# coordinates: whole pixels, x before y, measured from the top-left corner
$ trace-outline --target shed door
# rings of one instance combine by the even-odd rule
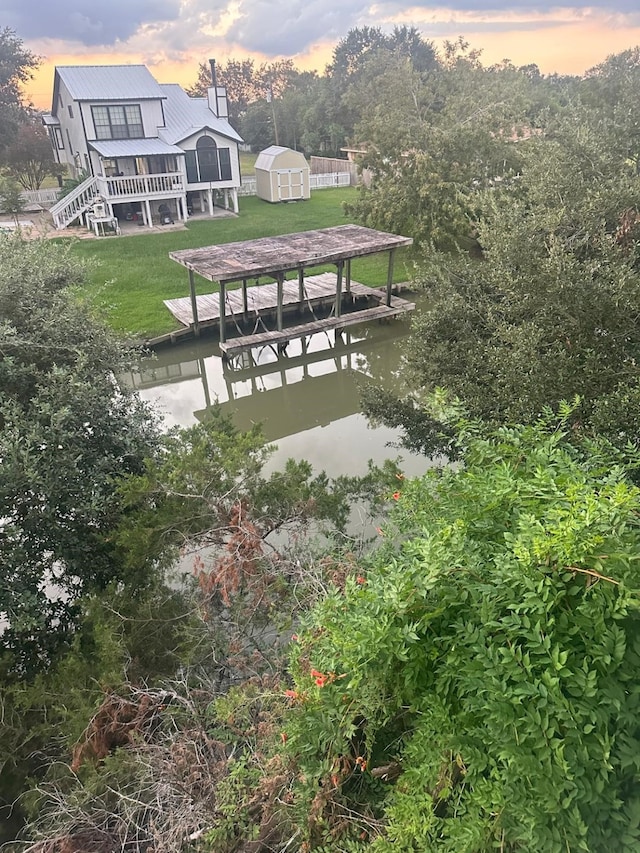
[[[302,170],[278,170],[277,174],[278,180],[278,200],[283,201],[303,198],[303,175]]]

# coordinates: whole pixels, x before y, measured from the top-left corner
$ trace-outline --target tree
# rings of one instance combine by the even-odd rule
[[[579,107],[548,126],[547,136],[535,136],[518,144],[521,174],[479,194],[475,229],[485,260],[433,251],[423,263],[419,279],[430,295],[430,306],[417,318],[406,352],[406,365],[412,378],[413,401],[439,385],[462,398],[473,414],[494,422],[513,421],[530,422],[544,407],[578,395],[582,402],[573,417],[581,430],[606,435],[615,443],[636,442],[640,431],[640,402],[637,365],[640,354],[640,340],[635,320],[640,302],[637,199],[640,188],[634,164],[627,158],[628,140],[616,122],[603,122],[601,114]],[[388,423],[398,419],[390,404],[374,393],[369,395],[369,412]],[[427,440],[433,428],[427,417],[424,421]]]
[[[129,665],[125,684],[112,675],[96,709],[86,716],[86,731],[75,736],[71,771],[52,764],[38,791],[29,796],[34,823],[27,830],[29,838],[63,839],[71,847],[98,849],[153,844],[180,853],[188,836],[215,828],[221,851],[236,832],[236,817],[228,817],[227,803],[233,803],[233,816],[245,807],[237,797],[258,774],[248,764],[275,751],[271,743],[256,744],[256,721],[262,735],[276,724],[286,704],[277,686],[284,669],[292,622],[305,604],[318,598],[330,578],[344,572],[356,543],[343,534],[351,495],[374,497],[383,489],[381,477],[396,477],[392,465],[359,481],[313,474],[308,463],[289,461],[283,470],[268,475],[262,470],[271,452],[257,427],[243,434],[216,408],[206,422],[185,430],[173,430],[162,439],[162,452],[148,460],[143,473],[129,477],[121,491],[127,511],[115,536],[135,564],[141,555],[163,550],[192,556],[197,583],[183,611],[155,604],[154,614],[135,632],[128,625],[141,619],[140,604],[118,599],[118,619],[107,611],[104,628],[94,616],[105,612],[97,597],[90,626],[98,636],[92,653],[106,673],[115,653],[128,651],[138,666]],[[76,670],[78,699],[87,699],[85,643],[64,661]],[[36,748],[38,730],[26,736],[17,718],[9,714],[11,725],[5,735]],[[78,718],[57,700],[46,706],[51,719],[68,724]],[[153,676],[162,671],[158,658],[174,662],[175,672],[154,685]],[[39,722],[38,693],[33,704],[22,702],[35,725]],[[104,648],[104,639],[124,633],[125,649],[115,640]],[[55,695],[58,678],[38,680]],[[224,742],[234,743],[233,756],[226,753]],[[45,755],[59,755],[59,749],[48,748]]]
[[[25,190],[38,190],[47,176],[60,174],[61,166],[54,160],[50,140],[44,127],[35,123],[29,122],[19,126],[15,140],[7,147],[2,158],[5,166],[10,175],[16,179]]]
[[[610,122],[614,123],[625,135],[628,147],[628,155],[634,162],[640,172],[640,121],[638,114],[640,104],[638,92],[640,84],[640,48],[636,47],[610,56],[602,63],[589,70],[580,84],[580,92],[582,100],[596,110]]]
[[[3,213],[13,215],[16,226],[19,224],[19,215],[25,210],[25,202],[22,196],[22,190],[18,183],[12,180],[5,178],[0,181],[0,211]]]
[[[436,53],[432,43],[424,40],[416,27],[395,26],[391,34],[387,35],[378,27],[365,26],[351,29],[345,37],[338,42],[333,52],[332,61],[327,67],[327,75],[340,83],[343,87],[352,81],[372,59],[384,52],[403,57],[409,61],[413,69],[419,72],[434,70],[438,65]]]
[[[413,72],[425,73],[438,68],[438,61],[433,45],[423,39],[415,27],[396,27],[388,36],[380,28],[366,27],[352,29],[335,47],[332,62],[326,67],[326,78],[332,90],[332,98],[327,102],[333,106],[327,116],[327,122],[335,128],[341,127],[342,137],[337,147],[346,144],[349,139],[359,144],[370,137],[361,133],[357,124],[367,116],[369,102],[373,99],[377,106],[379,102],[377,81],[391,64],[401,65]],[[352,92],[353,86],[358,86],[358,95],[365,95],[363,100]]]
[[[5,27],[0,32],[0,151],[15,137],[20,121],[24,118],[25,106],[21,88],[24,83],[31,78],[33,72],[38,66],[40,61],[38,57],[23,47],[22,41],[11,28]]]
[[[137,565],[129,563],[113,536],[123,512],[117,490],[118,481],[128,473],[141,472],[143,459],[153,452],[157,435],[155,421],[139,399],[117,386],[114,375],[127,366],[135,355],[101,324],[70,287],[82,285],[83,269],[70,255],[68,248],[45,241],[23,241],[18,237],[0,239],[0,458],[0,516],[3,534],[0,540],[0,565],[3,579],[0,605],[6,624],[2,635],[5,669],[23,673],[45,667],[71,635],[79,615],[78,604],[81,595],[105,589],[111,583],[121,583],[132,593],[148,584],[156,555],[147,554]]]
[[[358,200],[348,208],[353,215],[370,226],[411,235],[419,248],[434,243],[439,248],[450,250],[461,244],[468,247],[472,242],[479,192],[491,182],[516,174],[520,168],[520,152],[513,139],[538,127],[543,118],[539,84],[510,65],[484,69],[478,56],[464,45],[449,45],[441,68],[425,73],[417,73],[404,56],[384,55],[364,67],[344,98],[353,113],[359,104],[361,119],[354,136],[367,142],[363,165],[374,173],[371,187],[361,187]]]
[[[463,421],[458,424],[464,466],[431,471],[423,478],[403,483],[396,495],[397,509],[383,529],[385,546],[329,592],[310,617],[294,642],[290,717],[282,722],[291,770],[279,791],[309,848],[389,851],[540,851],[544,850],[635,851],[640,844],[640,730],[638,723],[640,660],[640,575],[636,560],[640,543],[637,513],[640,491],[625,478],[623,460],[606,442],[576,447],[568,439],[568,426],[547,421],[535,425],[486,431]]]

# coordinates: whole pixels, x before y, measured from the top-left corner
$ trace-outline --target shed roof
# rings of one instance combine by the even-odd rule
[[[260,152],[255,162],[254,169],[263,170],[267,171],[273,168],[278,157],[283,154],[293,154],[297,156],[306,167],[308,165],[303,153],[286,147],[273,145]]]
[[[412,238],[382,232],[361,226],[349,224],[322,229],[193,249],[171,252],[169,257],[210,281],[222,283],[263,275],[267,275],[364,256],[413,244]]]
[[[123,157],[135,157],[172,154],[184,154],[183,150],[156,137],[148,138],[98,141],[94,140],[89,142],[89,146],[95,150],[102,157],[112,158]]]
[[[164,99],[165,95],[161,87],[144,65],[107,65],[103,66],[92,65],[88,66],[56,66],[56,74],[64,84],[75,101],[108,101]],[[56,110],[55,96],[57,88],[54,84],[54,98],[53,111]]]
[[[217,117],[209,108],[207,98],[192,98],[177,84],[160,84],[166,98],[164,105],[165,127],[159,130],[162,137],[168,142],[174,144],[181,141],[206,128],[235,141],[242,142],[242,139],[226,119]]]

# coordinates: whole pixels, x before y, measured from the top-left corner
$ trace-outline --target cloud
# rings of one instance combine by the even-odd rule
[[[3,7],[3,23],[16,31],[17,35],[24,40],[55,39],[81,43],[87,46],[112,45],[119,41],[127,41],[143,24],[163,21],[175,21],[180,15],[180,0],[109,0],[105,3],[83,0],[39,0],[27,3],[22,0],[5,0]]]
[[[239,16],[229,29],[227,37],[247,50],[276,55],[302,52],[315,42],[321,40],[336,41],[364,19],[370,4],[364,0],[280,0],[276,4],[270,0],[243,0],[239,5]]]
[[[603,9],[611,13],[630,13],[638,11],[638,0],[546,0],[485,0],[444,0],[439,3],[428,0],[413,0],[412,5],[415,7],[466,12],[485,12],[518,11],[537,14],[544,14],[562,9]],[[404,7],[408,4],[400,0],[395,0],[394,6]]]
[[[609,30],[631,28],[639,22],[639,0],[261,0],[110,0],[101,4],[93,0],[4,0],[0,25],[10,26],[35,53],[51,56],[63,54],[81,61],[89,54],[103,57],[102,62],[117,54],[123,62],[130,55],[160,70],[165,63],[196,62],[211,55],[219,57],[255,55],[266,58],[311,55],[318,45],[333,45],[354,27],[379,26],[388,32],[395,24],[415,25],[428,39],[461,34],[477,35],[559,30],[578,22],[596,21]]]

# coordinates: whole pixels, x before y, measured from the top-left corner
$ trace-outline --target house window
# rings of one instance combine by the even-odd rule
[[[64,142],[62,132],[58,126],[54,128],[55,139],[56,145],[59,150],[64,150]]]
[[[68,113],[70,118],[73,119],[74,117],[72,106],[70,103],[68,106]]]
[[[105,177],[112,177],[118,175],[118,165],[116,159],[108,159],[106,158],[102,160],[102,165],[103,173]]]
[[[208,136],[203,136],[197,142],[195,151],[185,151],[185,158],[188,183],[211,183],[231,180],[232,176],[230,150],[225,148],[218,148],[214,140]]]
[[[134,105],[92,106],[92,113],[96,136],[97,140],[126,139],[144,137],[140,106],[136,104]]]

